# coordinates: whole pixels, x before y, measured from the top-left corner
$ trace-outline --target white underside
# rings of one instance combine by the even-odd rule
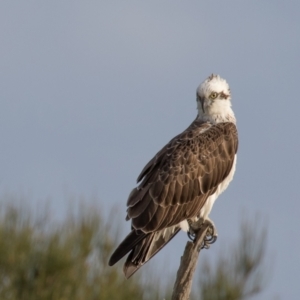
[[[235,172],[237,155],[235,155],[235,156],[232,168],[229,174],[222,183],[220,183],[215,193],[208,198],[205,204],[202,208],[200,212],[200,217],[204,219],[207,219],[210,212],[215,201],[222,192],[227,188],[229,184],[232,180]],[[182,230],[186,232],[189,230],[189,226],[187,220],[185,220],[179,223]]]

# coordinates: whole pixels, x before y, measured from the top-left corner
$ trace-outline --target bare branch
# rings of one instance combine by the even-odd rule
[[[181,257],[181,261],[180,266],[177,272],[177,275],[173,290],[172,300],[185,300],[189,299],[189,295],[190,295],[193,277],[196,267],[200,251],[209,226],[208,224],[205,224],[197,233],[196,237],[194,242],[188,241],[185,248],[183,256]]]

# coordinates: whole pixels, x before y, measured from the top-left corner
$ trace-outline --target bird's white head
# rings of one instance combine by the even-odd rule
[[[227,122],[231,122],[235,123],[236,121],[234,114],[231,108],[231,98],[230,89],[228,84],[226,80],[217,75],[212,74],[205,81],[201,83],[197,89],[197,98],[198,118],[202,120],[214,123]]]

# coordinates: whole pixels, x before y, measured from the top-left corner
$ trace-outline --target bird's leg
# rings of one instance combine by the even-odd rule
[[[208,229],[204,238],[203,243],[201,246],[202,250],[203,248],[207,249],[211,246],[209,245],[213,243],[217,240],[217,231],[215,226],[213,222],[208,218],[204,220],[204,219],[200,217],[197,221],[193,222],[191,219],[187,220],[189,225],[188,237],[194,242],[196,237],[197,232],[205,225],[208,225]]]

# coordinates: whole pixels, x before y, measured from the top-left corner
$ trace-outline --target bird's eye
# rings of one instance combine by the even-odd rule
[[[218,93],[214,92],[212,92],[209,97],[211,99],[216,99],[218,95]]]

